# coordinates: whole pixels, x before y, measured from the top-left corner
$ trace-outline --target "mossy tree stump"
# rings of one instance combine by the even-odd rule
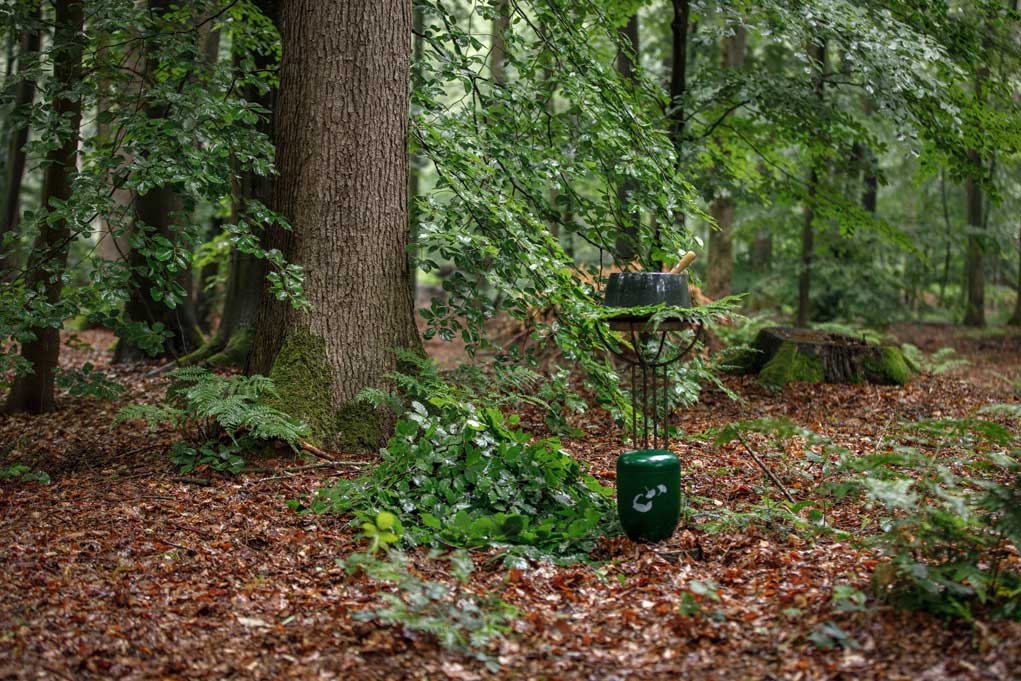
[[[780,388],[791,382],[861,383],[865,382],[887,385],[903,385],[910,381],[914,373],[898,347],[871,344],[859,338],[802,328],[772,327],[760,331],[748,353],[740,361],[740,373],[757,373],[762,384],[772,388]]]

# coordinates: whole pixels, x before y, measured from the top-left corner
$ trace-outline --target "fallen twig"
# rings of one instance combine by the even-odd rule
[[[305,441],[299,441],[299,444],[302,449],[318,457],[331,462],[336,461],[335,457],[321,449]]]
[[[765,472],[771,480],[791,503],[796,503],[796,501],[776,475],[771,471],[754,451],[749,446],[741,433],[737,432],[737,437],[746,450],[763,472]]]
[[[348,461],[333,461],[331,462],[305,465],[290,467],[282,469],[259,468],[257,469],[246,469],[247,472],[251,472],[264,471],[268,472],[277,471],[282,471],[283,475],[277,475],[257,480],[255,482],[259,483],[267,481],[293,477],[293,473],[314,469],[337,468],[348,466],[354,466],[356,467],[364,465],[364,462]]]

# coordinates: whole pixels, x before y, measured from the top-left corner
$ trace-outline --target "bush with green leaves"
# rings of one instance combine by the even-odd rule
[[[258,449],[270,442],[283,442],[295,449],[308,432],[306,426],[267,404],[265,400],[276,396],[276,391],[271,380],[263,376],[222,375],[194,367],[175,370],[168,375],[170,384],[164,401],[158,404],[137,404],[124,407],[119,413],[117,423],[138,419],[145,421],[151,428],[171,427],[181,438],[171,446],[171,460],[186,472],[202,467],[238,474],[245,466],[244,453]]]
[[[925,420],[906,427],[901,443],[871,456],[846,458],[843,466],[856,474],[850,481],[831,486],[837,496],[859,492],[877,512],[880,534],[867,541],[888,557],[875,570],[874,583],[879,597],[901,608],[932,612],[945,617],[971,620],[980,613],[1021,620],[1021,570],[1016,559],[1021,545],[1021,452],[1016,435],[1002,425],[979,418]],[[936,453],[920,450],[919,444],[929,445]]]
[[[319,512],[372,515],[393,508],[415,523],[405,522],[406,538],[412,543],[444,544],[465,547],[506,544],[536,547],[529,555],[574,555],[591,550],[595,538],[609,530],[615,521],[611,491],[582,470],[581,464],[562,450],[558,438],[535,439],[528,433],[514,427],[519,420],[492,407],[478,408],[471,404],[451,404],[438,397],[431,403],[433,414],[416,400],[407,416],[397,422],[395,434],[381,452],[382,458],[368,473],[354,480],[341,480],[311,497],[308,510]]]

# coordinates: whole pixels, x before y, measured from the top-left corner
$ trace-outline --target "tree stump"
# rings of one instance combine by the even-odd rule
[[[866,382],[885,385],[903,385],[910,381],[914,372],[898,347],[875,345],[854,337],[802,328],[772,327],[760,331],[750,349],[738,362],[740,373],[757,373],[762,384],[771,388],[781,388],[791,382],[861,383]]]

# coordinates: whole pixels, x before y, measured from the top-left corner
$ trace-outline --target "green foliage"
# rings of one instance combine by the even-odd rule
[[[703,611],[703,606],[708,603],[717,603],[721,601],[719,585],[711,580],[690,580],[687,585],[686,589],[682,591],[678,608],[680,615],[687,617],[701,615]]]
[[[606,531],[614,520],[612,493],[582,471],[580,464],[560,449],[557,438],[533,439],[530,434],[514,428],[518,417],[506,417],[497,409],[450,403],[441,394],[430,405],[438,411],[431,413],[417,400],[407,418],[397,421],[395,434],[381,452],[382,460],[368,473],[354,480],[340,480],[332,487],[319,490],[308,504],[313,512],[373,514],[386,509],[400,509],[402,514],[415,519],[415,525],[407,527],[406,537],[414,543],[439,543],[467,547],[512,544],[534,547],[549,555],[566,555],[591,550],[595,538]]]
[[[979,419],[949,419],[917,422],[905,430],[904,439],[913,443],[927,443],[936,448],[936,458],[908,444],[898,444],[889,451],[866,457],[847,457],[843,466],[857,474],[850,482],[833,488],[839,496],[851,492],[862,494],[879,515],[880,534],[868,542],[880,549],[887,559],[875,569],[874,584],[879,597],[899,607],[929,611],[942,616],[970,620],[981,613],[1016,619],[1021,618],[1021,572],[1012,557],[1021,545],[1021,519],[1018,490],[1021,480],[1021,450],[1013,434],[999,424]]]
[[[968,360],[956,357],[956,349],[949,347],[943,347],[930,354],[926,354],[914,345],[905,343],[900,348],[909,366],[921,372],[941,375],[957,367],[968,365]]]
[[[404,555],[394,551],[389,553],[387,561],[381,561],[370,553],[355,553],[337,562],[350,575],[361,573],[373,580],[393,584],[398,592],[379,591],[378,598],[384,602],[381,607],[356,612],[353,617],[364,621],[375,620],[388,625],[399,625],[408,630],[432,635],[445,648],[469,655],[481,661],[493,672],[499,671],[499,664],[490,651],[491,647],[511,631],[511,624],[518,614],[515,608],[502,601],[494,594],[479,595],[466,588],[474,568],[470,557],[464,550],[448,554],[449,572],[456,580],[453,587],[441,583],[424,580],[408,569]]]
[[[51,480],[49,476],[45,471],[39,470],[33,470],[30,466],[22,464],[12,464],[7,466],[0,466],[0,481],[13,480],[24,482],[36,482],[42,484],[49,484]]]
[[[93,364],[87,362],[79,369],[71,369],[63,370],[57,375],[56,386],[65,390],[72,396],[90,396],[105,400],[114,400],[124,392],[124,387],[110,379],[105,372],[96,371]]]
[[[239,472],[245,465],[243,453],[275,441],[283,442],[294,448],[308,433],[307,427],[280,411],[266,404],[266,400],[277,395],[273,382],[264,376],[224,376],[199,368],[176,369],[168,375],[169,384],[165,400],[159,404],[138,404],[126,406],[120,410],[117,421],[142,420],[151,428],[170,427],[178,433],[180,440],[171,447],[171,460],[185,472],[205,466],[222,471]]]
[[[398,542],[403,531],[400,521],[394,514],[386,511],[380,511],[373,520],[362,523],[363,537],[370,541],[369,554],[374,555],[379,551],[389,552],[390,548]]]
[[[258,123],[270,113],[244,98],[243,93],[268,87],[275,79],[275,69],[254,67],[254,54],[279,54],[277,30],[249,1],[225,4],[219,0],[191,0],[173,4],[165,11],[150,11],[145,4],[121,0],[90,0],[84,4],[88,30],[74,36],[84,50],[83,77],[62,97],[78,100],[90,123],[82,126],[77,170],[71,177],[70,196],[37,207],[25,192],[18,233],[9,234],[0,248],[17,260],[0,292],[0,336],[23,344],[41,328],[60,328],[65,320],[82,317],[115,330],[120,338],[152,355],[159,354],[169,333],[165,327],[128,318],[122,306],[141,281],[154,303],[175,308],[189,295],[183,284],[195,251],[209,231],[205,216],[230,201],[241,174],[272,175],[273,145]],[[30,180],[43,168],[45,154],[79,133],[51,109],[60,84],[50,73],[55,54],[68,49],[52,25],[52,11],[34,19],[24,3],[16,3],[18,9],[4,13],[5,27],[15,38],[31,29],[44,34],[39,59],[20,61],[13,81],[32,80],[38,91],[32,104],[16,111],[4,111],[5,118],[30,124],[27,173]],[[235,220],[221,227],[229,246],[266,261],[270,293],[307,308],[302,292],[303,271],[285,261],[280,252],[261,248],[260,232],[270,226],[288,227],[282,218],[255,201],[236,210]],[[61,220],[67,223],[73,269],[65,270],[63,258],[50,253],[25,254],[23,244],[31,243],[43,225]],[[164,190],[175,197],[173,210],[162,227],[146,224],[136,212],[137,199]],[[30,270],[65,283],[59,300],[53,301],[26,286]],[[198,35],[218,35],[231,44],[235,59],[205,59]],[[100,257],[99,239],[128,242],[133,258],[110,260]],[[110,387],[72,374],[63,380],[71,390],[110,394]],[[15,354],[18,347],[7,343],[0,357],[0,373],[28,370]],[[98,217],[104,230],[94,237]]]

